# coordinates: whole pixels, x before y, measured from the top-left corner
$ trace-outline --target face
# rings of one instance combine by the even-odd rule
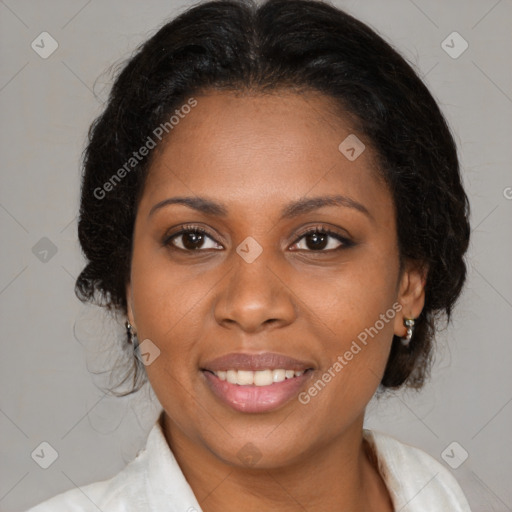
[[[393,198],[378,174],[369,142],[359,135],[366,147],[360,155],[340,145],[353,132],[348,119],[333,116],[330,99],[312,93],[301,95],[286,92],[270,95],[237,96],[227,93],[213,92],[196,97],[197,105],[175,125],[161,150],[154,157],[136,216],[131,276],[127,289],[129,319],[150,354],[146,368],[148,378],[165,411],[167,428],[221,460],[238,466],[247,443],[253,443],[268,468],[298,461],[361,425],[364,410],[383,376],[394,333],[404,337],[403,317],[416,317],[422,309],[422,279],[411,267],[400,273]]]

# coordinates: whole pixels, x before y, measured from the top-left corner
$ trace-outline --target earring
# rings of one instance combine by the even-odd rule
[[[404,320],[404,324],[407,328],[407,332],[405,337],[400,337],[401,341],[404,346],[408,346],[411,340],[415,323],[415,319],[409,319],[405,318]]]
[[[127,332],[129,339],[129,343],[136,347],[138,346],[137,334],[133,331],[133,328],[131,324],[127,321],[126,320],[125,324],[127,331]]]

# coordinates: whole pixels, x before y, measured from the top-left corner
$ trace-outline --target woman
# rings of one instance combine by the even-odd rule
[[[63,493],[32,509],[36,512],[65,510],[140,511],[322,510],[327,511],[470,511],[464,494],[447,469],[425,453],[383,433],[363,429],[365,408],[376,391],[405,386],[420,388],[428,372],[437,317],[450,314],[466,278],[464,255],[469,241],[468,202],[462,186],[454,140],[434,99],[408,64],[370,28],[329,4],[305,0],[271,0],[258,6],[247,1],[207,2],[194,7],[166,25],[142,46],[116,79],[105,111],[92,126],[84,161],[79,238],[88,262],[75,284],[81,300],[94,300],[126,316],[127,342],[134,345],[134,391],[146,375],[164,409],[142,452],[114,478]]]

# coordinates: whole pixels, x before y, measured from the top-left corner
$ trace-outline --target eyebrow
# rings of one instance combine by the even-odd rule
[[[341,195],[330,195],[310,198],[302,198],[292,202],[285,206],[281,211],[281,219],[290,219],[298,216],[326,206],[341,206],[354,209],[364,214],[371,219],[374,219],[365,206],[349,197]],[[224,205],[203,197],[193,196],[195,197],[175,197],[166,199],[154,205],[147,216],[150,216],[163,207],[174,204],[181,204],[205,214],[223,217],[228,216],[228,210]]]

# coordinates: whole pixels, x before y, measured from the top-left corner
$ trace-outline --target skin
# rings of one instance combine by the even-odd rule
[[[260,510],[301,511],[307,510],[388,512],[393,510],[387,487],[365,453],[362,432],[364,412],[383,375],[394,334],[405,336],[404,317],[417,318],[423,306],[425,274],[410,262],[400,272],[393,198],[378,174],[370,144],[360,135],[367,148],[355,161],[349,161],[337,148],[353,130],[348,116],[335,116],[331,100],[319,94],[286,92],[244,95],[212,91],[195,97],[199,104],[175,127],[153,159],[136,218],[130,281],[127,285],[128,317],[140,340],[150,339],[162,352],[146,369],[150,382],[164,409],[164,430],[168,443],[204,511]],[[233,352],[276,352],[315,364],[310,382],[317,381],[360,334],[397,302],[403,309],[305,406],[295,398],[275,410],[263,413],[240,413],[223,404],[210,390],[200,369],[206,361]],[[343,205],[326,206],[282,220],[280,210],[294,200],[334,194],[344,195],[363,205],[369,214]],[[157,203],[175,196],[202,196],[225,205],[226,217],[200,212],[178,203],[149,212]],[[163,243],[185,223],[206,229],[209,233],[198,250],[187,252],[182,244],[193,239],[185,235]],[[318,250],[304,232],[316,226],[324,226],[355,242],[347,247],[331,236]],[[235,250],[250,235],[264,250],[256,260],[248,264]],[[262,456],[253,467],[244,464],[236,454],[250,441]]]

